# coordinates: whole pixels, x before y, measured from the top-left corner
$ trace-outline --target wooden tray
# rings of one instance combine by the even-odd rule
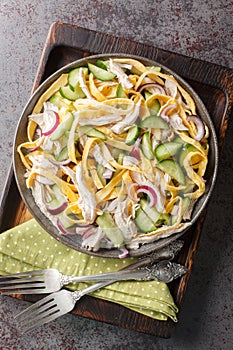
[[[173,70],[187,81],[196,91],[202,99],[207,108],[215,126],[219,142],[220,152],[222,148],[232,107],[233,97],[233,71],[229,69],[213,64],[173,53],[140,43],[74,26],[62,23],[54,23],[51,27],[46,41],[33,87],[32,92],[49,76],[58,69],[74,60],[98,53],[122,53],[133,54],[153,59]],[[79,301],[73,313],[82,316],[109,323],[125,328],[167,338],[171,336],[174,330],[175,325],[170,319],[166,322],[152,319],[113,303],[86,296]],[[29,219],[30,215],[21,198],[17,188],[13,172],[11,166],[1,201],[0,222],[0,233]],[[185,243],[182,251],[177,258],[177,262],[184,264],[188,267],[188,273],[181,279],[169,285],[176,304],[180,307],[182,302],[192,268],[194,258],[206,213],[206,209],[195,225],[183,235]],[[38,300],[37,296],[25,296],[15,295],[16,298],[31,301]]]

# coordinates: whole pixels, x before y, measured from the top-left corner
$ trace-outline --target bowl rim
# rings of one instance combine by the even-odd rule
[[[202,198],[202,203],[190,221],[190,226],[177,234],[173,234],[166,238],[162,238],[154,242],[145,244],[134,250],[129,250],[129,256],[139,256],[150,253],[165,246],[183,235],[195,223],[206,206],[212,193],[216,180],[219,160],[218,149],[218,141],[214,125],[208,112],[201,98],[189,84],[180,76],[176,72],[157,61],[142,56],[120,53],[105,53],[92,55],[79,59],[65,65],[57,70],[43,81],[37,88],[30,97],[24,107],[16,127],[13,145],[13,168],[18,189],[23,200],[31,214],[42,227],[46,231],[55,238],[67,246],[81,252],[91,255],[114,258],[119,257],[120,249],[102,249],[96,252],[90,251],[76,244],[64,235],[60,234],[56,227],[51,222],[41,211],[34,201],[34,206],[32,206],[33,198],[30,189],[22,188],[22,177],[19,176],[18,167],[19,156],[17,150],[17,144],[22,143],[17,141],[22,120],[26,118],[31,112],[39,98],[56,79],[63,73],[67,73],[72,69],[79,67],[88,62],[94,62],[98,59],[119,58],[128,58],[137,60],[147,65],[160,66],[165,73],[173,76],[179,83],[191,96],[194,100],[198,111],[207,123],[210,133],[212,147],[210,150],[214,153],[212,157],[214,161],[214,165],[208,185],[208,190],[197,200],[198,204]],[[24,173],[25,175],[25,166],[24,168]]]

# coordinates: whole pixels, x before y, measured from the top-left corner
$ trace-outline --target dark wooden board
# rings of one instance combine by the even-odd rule
[[[186,80],[194,89],[202,99],[214,123],[219,143],[220,155],[224,141],[229,119],[232,112],[233,98],[233,71],[229,69],[207,62],[184,56],[141,43],[131,41],[115,36],[93,31],[76,26],[62,23],[54,23],[51,27],[44,47],[32,91],[36,89],[45,79],[58,69],[74,60],[98,53],[124,53],[147,57],[161,63],[174,71]],[[175,325],[171,320],[165,321],[158,321],[125,308],[117,304],[97,299],[86,295],[78,303],[73,313],[78,315],[113,324],[125,328],[166,338],[172,335]],[[1,202],[0,221],[0,233],[29,219],[30,215],[21,198],[17,188],[12,168],[9,172]],[[192,228],[186,232],[183,237],[185,242],[183,249],[177,258],[177,262],[187,265],[188,272],[185,276],[169,285],[172,294],[176,303],[180,308],[186,290],[189,277],[191,273],[194,259],[202,229],[203,223],[206,213],[206,209]],[[27,296],[14,295],[16,298],[35,302],[40,297],[31,295]]]

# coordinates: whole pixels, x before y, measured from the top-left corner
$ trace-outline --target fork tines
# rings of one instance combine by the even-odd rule
[[[38,292],[42,293],[45,287],[44,278],[44,272],[43,270],[39,270],[37,271],[31,271],[30,274],[27,272],[18,273],[4,276],[0,276],[0,293],[3,294],[10,294],[11,292],[15,294],[20,293],[22,288],[24,289],[24,294],[29,294]]]
[[[33,304],[15,316],[15,319],[20,323],[21,333],[24,333],[36,327],[38,327],[44,324],[49,322],[63,314],[58,308],[54,297],[50,295],[47,296],[34,304]]]

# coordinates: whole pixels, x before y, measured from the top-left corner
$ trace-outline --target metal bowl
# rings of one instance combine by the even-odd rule
[[[17,149],[19,145],[27,140],[27,131],[28,115],[30,115],[35,105],[39,98],[58,77],[63,73],[68,73],[71,69],[85,65],[89,62],[94,63],[98,58],[107,59],[111,57],[119,58],[122,57],[132,58],[137,60],[148,66],[160,66],[164,73],[172,75],[179,83],[192,97],[195,102],[199,116],[203,119],[209,129],[210,133],[209,141],[210,147],[208,158],[208,164],[205,176],[206,180],[206,189],[204,194],[198,200],[194,208],[191,221],[192,226],[196,221],[205,207],[213,189],[216,178],[218,162],[218,150],[216,133],[211,119],[201,99],[191,87],[179,76],[171,70],[157,62],[138,56],[122,54],[102,54],[91,56],[73,62],[60,69],[53,74],[41,84],[31,97],[25,107],[20,118],[16,131],[14,142],[13,166],[17,185],[23,200],[32,215],[47,232],[62,243],[74,249],[88,254],[105,257],[118,257],[120,252],[116,249],[109,250],[103,249],[96,252],[91,252],[85,249],[81,245],[81,238],[79,235],[75,236],[68,236],[62,235],[52,223],[40,210],[36,204],[30,190],[26,187],[25,178],[25,168],[20,159]],[[149,253],[162,247],[175,240],[186,232],[187,229],[180,233],[174,234],[170,237],[161,239],[153,243],[145,244],[135,250],[129,250],[129,256],[140,256]]]

